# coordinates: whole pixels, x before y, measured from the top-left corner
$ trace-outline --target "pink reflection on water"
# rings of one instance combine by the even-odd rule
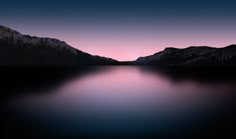
[[[137,111],[145,111],[149,110],[154,111],[158,111],[163,109],[167,110],[180,109],[195,109],[195,107],[203,107],[205,108],[213,104],[219,103],[227,98],[227,92],[224,92],[230,87],[219,84],[220,85],[213,84],[211,85],[203,83],[198,83],[191,80],[177,81],[173,81],[161,73],[143,70],[142,68],[133,66],[118,66],[114,67],[96,67],[96,71],[75,78],[52,91],[47,93],[47,95],[33,96],[27,96],[18,100],[20,103],[15,103],[16,105],[21,104],[28,107],[32,106],[43,109],[60,109],[76,111],[86,110],[97,111]],[[40,95],[42,92],[39,92]]]
[[[100,72],[96,72],[70,82],[61,88],[59,96],[64,99],[66,98],[70,101],[71,105],[79,105],[83,107],[87,107],[97,109],[117,109],[121,108],[124,109],[128,108],[137,109],[143,108],[154,109],[164,107],[176,107],[177,105],[186,106],[193,104],[204,105],[207,103],[209,103],[218,96],[217,91],[214,87],[205,85],[198,84],[188,80],[181,83],[177,83],[173,82],[161,74],[153,73],[148,71],[144,71],[137,67],[99,67],[102,69]],[[209,94],[214,91],[215,95]]]

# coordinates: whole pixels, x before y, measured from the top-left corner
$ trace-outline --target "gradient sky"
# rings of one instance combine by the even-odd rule
[[[76,48],[94,55],[99,55],[113,58],[119,60],[134,60],[140,56],[144,56],[152,54],[164,49],[166,47],[181,47],[208,45],[208,46],[221,47],[236,43],[236,1],[224,0],[73,0],[59,0],[61,1],[37,0],[32,1],[24,0],[2,0],[0,6],[0,24],[19,31],[24,34],[28,34],[43,37],[48,37],[57,38],[66,42]]]

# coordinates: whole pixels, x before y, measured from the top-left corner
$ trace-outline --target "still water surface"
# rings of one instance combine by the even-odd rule
[[[206,131],[222,119],[231,107],[232,95],[234,91],[233,83],[221,82],[208,82],[196,81],[192,79],[176,80],[164,74],[144,68],[124,66],[117,66],[115,67],[96,67],[96,70],[79,76],[75,76],[71,79],[66,81],[50,90],[45,89],[39,91],[35,90],[32,94],[27,94],[11,98],[5,103],[6,112],[22,122],[25,126],[29,126],[31,130],[42,135],[44,134],[60,136],[101,135],[161,135],[165,136],[172,135],[184,135],[193,134]]]

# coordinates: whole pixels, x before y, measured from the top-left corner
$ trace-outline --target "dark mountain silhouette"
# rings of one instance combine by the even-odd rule
[[[70,46],[64,42],[56,39],[50,38],[44,38],[34,37],[27,35],[23,35],[18,32],[4,26],[0,26],[0,66],[5,66],[30,67],[34,66],[49,67],[79,66],[100,65],[147,65],[167,67],[230,67],[236,67],[236,45],[232,45],[222,48],[216,48],[205,46],[194,46],[182,49],[174,48],[167,48],[164,50],[153,55],[139,58],[135,61],[126,61],[120,62],[114,59],[97,56],[94,56],[76,49]]]
[[[169,67],[221,67],[236,67],[236,45],[232,45],[222,48],[216,48],[205,46],[194,47],[190,47],[182,49],[174,48],[167,48],[163,51],[157,53],[153,55],[145,57],[141,57],[134,61],[134,64],[141,65],[151,65]]]
[[[44,38],[32,37],[28,35],[23,35],[18,32],[4,26],[0,26],[0,65],[3,66],[24,66],[22,67],[29,66],[75,66],[98,65],[104,65],[117,64],[118,61],[108,58],[97,56],[93,56],[89,54],[76,49],[70,46],[64,42],[56,39],[48,38]]]

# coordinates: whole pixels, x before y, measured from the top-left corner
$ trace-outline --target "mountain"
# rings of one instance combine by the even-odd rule
[[[108,58],[98,56],[94,56],[76,49],[70,46],[64,42],[56,39],[50,38],[44,38],[34,37],[27,35],[23,35],[20,33],[4,26],[0,26],[0,66],[76,66],[99,65],[104,65],[117,64],[118,61]]]
[[[40,67],[51,67],[78,66],[101,65],[150,65],[154,66],[175,67],[212,67],[219,66],[223,67],[232,66],[236,67],[236,45],[232,45],[222,48],[216,48],[205,46],[193,46],[186,48],[182,49],[176,48],[167,48],[164,50],[153,55],[139,58],[135,61],[128,61],[120,62],[113,59],[98,56],[94,56],[87,53],[81,51],[70,46],[64,42],[56,39],[50,38],[44,38],[34,37],[27,35],[23,35],[20,33],[4,26],[0,26],[0,66],[5,66]]]
[[[134,61],[134,64],[139,65],[149,65],[173,67],[216,67],[214,66],[229,67],[236,66],[236,45],[232,45],[222,48],[216,48],[205,46],[194,46],[182,49],[174,48],[167,48],[164,50],[153,55],[145,57],[141,57]]]

